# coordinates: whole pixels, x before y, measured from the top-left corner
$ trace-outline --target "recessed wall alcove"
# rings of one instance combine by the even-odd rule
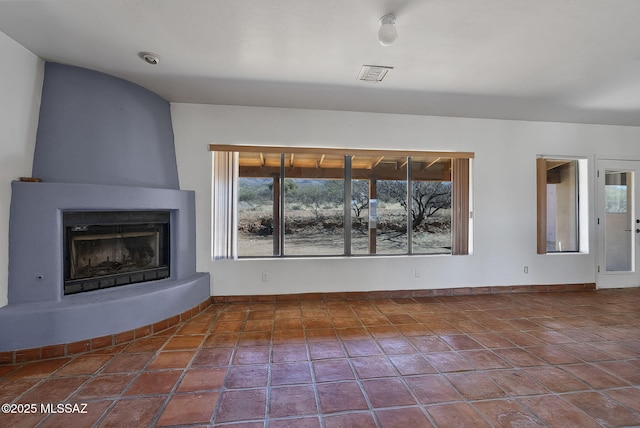
[[[209,298],[210,292],[209,274],[195,272],[195,193],[179,189],[169,105],[167,101],[139,86],[98,72],[49,62],[46,67],[32,176],[40,178],[42,182],[13,182],[9,239],[9,304],[0,309],[0,324],[11,327],[0,329],[0,351],[18,350],[72,342],[118,333],[158,322],[184,312]],[[74,294],[64,294],[65,240],[64,213],[101,212],[141,212],[160,211],[168,213],[169,277]]]

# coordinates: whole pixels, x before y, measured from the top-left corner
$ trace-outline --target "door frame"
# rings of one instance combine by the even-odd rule
[[[596,158],[595,191],[596,247],[595,261],[596,265],[596,289],[638,287],[640,283],[639,245],[640,233],[635,233],[636,226],[640,228],[640,224],[631,224],[630,232],[634,237],[632,241],[631,271],[614,271],[608,272],[606,268],[605,231],[606,222],[605,215],[605,206],[606,200],[604,192],[605,169],[615,169],[630,170],[634,172],[632,197],[631,206],[633,210],[631,214],[632,219],[640,219],[640,211],[637,206],[640,202],[640,159],[626,159]]]

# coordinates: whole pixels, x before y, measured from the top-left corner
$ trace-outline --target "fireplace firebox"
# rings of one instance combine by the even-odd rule
[[[72,294],[166,278],[170,277],[170,245],[169,241],[170,211],[103,211],[99,212],[63,212],[64,230],[64,296]]]

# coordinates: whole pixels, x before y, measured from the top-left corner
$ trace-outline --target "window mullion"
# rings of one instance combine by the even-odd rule
[[[579,231],[580,225],[580,212],[579,208],[580,204],[579,189],[580,185],[579,174],[579,167],[576,161],[577,166],[575,169],[575,174],[574,178],[575,182],[575,192],[574,196],[576,205],[575,216],[574,220],[576,225],[575,236],[576,242],[575,246],[576,250],[580,250],[580,235]]]
[[[407,249],[409,255],[413,254],[413,244],[412,211],[413,206],[412,189],[412,158],[408,156],[407,161],[407,242]]]
[[[279,202],[280,217],[279,219],[280,223],[279,232],[279,256],[281,257],[285,255],[285,210],[284,212],[285,204],[285,195],[286,191],[285,182],[285,154],[281,152],[280,161],[280,196]]]

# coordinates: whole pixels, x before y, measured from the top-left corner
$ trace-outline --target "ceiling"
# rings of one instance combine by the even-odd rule
[[[327,154],[321,151],[308,150],[304,152],[290,152],[282,154],[274,151],[268,152],[254,152],[240,151],[238,162],[241,177],[278,177],[281,173],[281,165],[286,169],[285,176],[290,178],[345,179],[345,155],[333,154]],[[350,155],[352,179],[364,179],[403,180],[407,180],[407,169],[411,161],[412,180],[445,181],[451,181],[451,158],[437,157],[437,155],[425,156],[413,156],[409,158],[401,152],[385,154],[369,154],[360,152],[356,155]]]
[[[0,1],[0,30],[43,59],[98,70],[138,83],[173,102],[325,109],[355,111],[608,124],[640,126],[640,1],[634,0],[39,0]],[[381,46],[376,38],[380,18],[390,12],[397,16],[398,41],[388,47]],[[382,82],[370,83],[356,80],[364,64],[394,67]],[[158,65],[145,64],[137,55],[147,50],[161,57]]]

